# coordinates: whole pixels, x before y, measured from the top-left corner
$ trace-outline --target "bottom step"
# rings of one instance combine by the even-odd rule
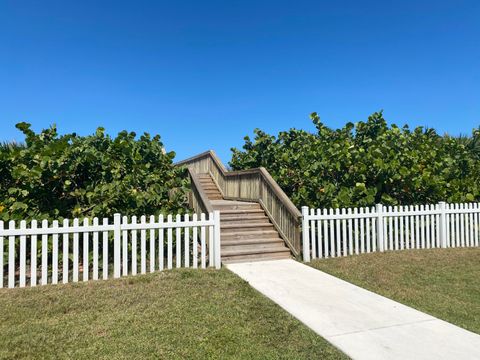
[[[266,261],[271,260],[290,259],[291,257],[290,252],[280,252],[278,253],[252,254],[245,255],[229,256],[222,257],[222,263],[227,264],[243,262]]]

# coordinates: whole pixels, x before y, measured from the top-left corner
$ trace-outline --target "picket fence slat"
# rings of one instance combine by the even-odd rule
[[[0,288],[3,288],[4,281],[3,280],[4,275],[3,271],[4,265],[3,260],[4,262],[4,238],[1,234],[0,236]],[[4,222],[0,220],[0,231],[3,231],[4,229]]]
[[[141,243],[140,247],[141,259],[141,274],[146,274],[146,230],[142,228],[141,233]],[[144,227],[146,223],[146,216],[144,215],[142,216],[141,217],[141,223]]]
[[[37,271],[40,285],[74,282],[82,281],[108,279],[111,271],[114,278],[124,275],[133,275],[164,270],[166,264],[168,269],[184,267],[203,268],[210,267],[221,268],[220,225],[220,211],[207,214],[168,215],[165,222],[163,215],[146,217],[142,215],[138,221],[136,216],[126,217],[115,214],[113,224],[106,218],[81,219],[75,218],[71,222],[65,218],[60,225],[58,220],[49,221],[44,218],[39,227],[36,220],[22,220],[17,224],[13,219],[6,224],[0,220],[0,289],[6,285],[10,288],[37,285]],[[109,259],[109,251],[113,248],[113,264]],[[39,260],[40,268],[36,265]]]
[[[206,231],[205,227],[201,227],[201,267],[202,269],[206,268]],[[205,219],[205,214],[203,213],[200,214],[201,221],[204,221]]]
[[[441,203],[435,204],[400,206],[386,206],[378,205],[374,208],[311,209],[302,207],[303,225],[307,230],[303,232],[304,250],[304,258],[309,259],[334,257],[388,250],[423,249],[454,247],[467,247],[480,246],[480,203],[474,203],[450,204]]]
[[[164,230],[163,228],[159,228],[159,269],[160,271],[164,269]],[[159,215],[159,225],[161,225],[164,223],[164,219],[163,215]]]
[[[155,229],[150,229],[150,271],[151,273],[155,271]],[[155,222],[155,216],[151,215],[149,220],[150,224],[154,224]]]
[[[103,231],[102,234],[102,256],[103,264],[102,266],[103,280],[107,280],[108,278],[108,231]],[[108,218],[104,218],[103,220],[103,224],[104,226],[108,225]]]

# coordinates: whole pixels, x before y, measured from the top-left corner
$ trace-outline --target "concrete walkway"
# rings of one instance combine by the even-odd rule
[[[232,271],[248,282],[253,287],[275,302],[353,359],[413,359],[417,360],[422,359],[480,359],[480,336],[456,326],[356,286],[293,260],[268,261],[233,264],[226,266]]]

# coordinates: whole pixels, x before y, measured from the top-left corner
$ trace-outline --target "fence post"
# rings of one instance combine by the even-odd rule
[[[120,247],[121,245],[121,216],[119,213],[115,213],[114,216],[114,278],[118,278],[120,277],[121,265],[120,261],[121,261]]]
[[[216,210],[214,212],[214,254],[215,258],[214,260],[216,269],[220,269],[221,267],[221,247],[220,216],[220,211]]]
[[[377,248],[380,252],[384,252],[384,244],[383,223],[383,205],[381,204],[376,204],[377,222],[376,221],[377,231]]]
[[[310,251],[309,230],[309,222],[308,215],[309,209],[307,206],[303,206],[302,209],[302,229],[303,251],[303,260],[306,262],[310,262]]]
[[[447,241],[446,236],[447,238],[446,223],[446,215],[445,202],[441,201],[443,202],[439,202],[440,216],[440,240],[441,246],[442,248],[446,248]]]

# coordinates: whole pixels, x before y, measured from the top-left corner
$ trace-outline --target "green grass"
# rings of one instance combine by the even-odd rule
[[[480,249],[476,248],[458,249],[415,250],[368,254],[356,256],[323,260],[315,260],[310,265],[318,269],[385,296],[477,333],[480,333]]]
[[[209,359],[223,359],[227,358],[244,359],[340,359],[344,355],[232,273],[224,269],[219,271],[207,270],[175,270],[123,279],[22,289],[0,290],[0,358],[76,358],[93,359],[104,358]]]

